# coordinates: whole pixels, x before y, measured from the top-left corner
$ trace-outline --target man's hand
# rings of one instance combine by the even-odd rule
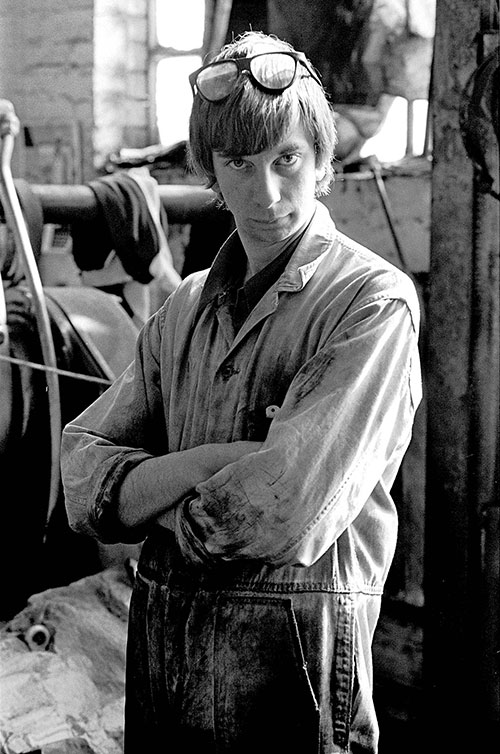
[[[146,460],[130,471],[123,481],[120,491],[119,514],[122,525],[133,527],[154,519],[161,523],[159,517],[164,516],[163,524],[167,525],[170,510],[199,484],[212,476],[227,465],[238,460],[243,456],[259,450],[262,442],[239,441],[232,443],[212,443]]]
[[[185,495],[199,483],[208,479],[227,465],[236,461],[247,454],[258,451],[262,444],[261,442],[243,441],[238,441],[233,443],[209,444],[199,446],[186,451],[185,461],[189,464],[190,477],[192,484],[190,489],[186,489]],[[174,529],[175,505],[170,504],[156,519],[156,523],[169,529]]]

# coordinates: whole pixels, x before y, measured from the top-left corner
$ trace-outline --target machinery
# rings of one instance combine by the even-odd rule
[[[132,359],[138,330],[115,297],[89,286],[43,288],[33,247],[11,173],[10,163],[18,122],[11,104],[2,101],[0,198],[5,220],[0,245],[0,463],[2,473],[2,555],[7,566],[0,577],[2,594],[1,619],[9,618],[35,592],[70,581],[99,570],[101,563],[99,545],[69,530],[65,513],[59,466],[59,452],[62,427],[98,396],[121,372]]]

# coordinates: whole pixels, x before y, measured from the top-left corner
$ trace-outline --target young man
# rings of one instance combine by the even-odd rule
[[[135,361],[103,396],[64,429],[62,469],[71,526],[108,542],[143,542],[130,610],[127,666],[125,748],[127,754],[164,751],[236,754],[377,752],[378,728],[372,700],[371,642],[379,613],[382,590],[396,545],[397,517],[389,492],[410,439],[413,417],[420,398],[417,296],[408,276],[338,232],[318,196],[328,191],[335,138],[333,116],[318,76],[307,59],[285,43],[259,33],[247,33],[223,49],[216,59],[189,77],[195,94],[189,133],[192,162],[234,216],[236,227],[209,270],[188,276],[140,332]]]

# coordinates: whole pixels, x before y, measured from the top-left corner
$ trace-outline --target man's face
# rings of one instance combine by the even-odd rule
[[[221,196],[229,210],[233,213],[238,231],[243,242],[268,246],[282,242],[305,224],[314,213],[316,180],[321,177],[321,169],[317,168],[313,141],[298,121],[274,148],[252,155],[244,156],[213,153],[214,170],[217,182],[214,188]]]

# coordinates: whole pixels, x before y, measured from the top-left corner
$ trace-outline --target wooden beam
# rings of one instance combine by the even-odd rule
[[[459,126],[459,110],[464,87],[480,61],[481,0],[438,0],[433,71],[433,160],[431,214],[431,256],[425,368],[428,406],[428,452],[426,500],[424,672],[426,742],[432,741],[432,751],[487,751],[492,731],[499,732],[498,710],[491,703],[495,662],[498,688],[498,656],[490,655],[490,674],[485,673],[488,652],[499,645],[482,623],[489,574],[484,572],[484,513],[495,505],[495,460],[498,450],[498,323],[498,223],[499,201],[481,194],[473,165],[465,150]]]

